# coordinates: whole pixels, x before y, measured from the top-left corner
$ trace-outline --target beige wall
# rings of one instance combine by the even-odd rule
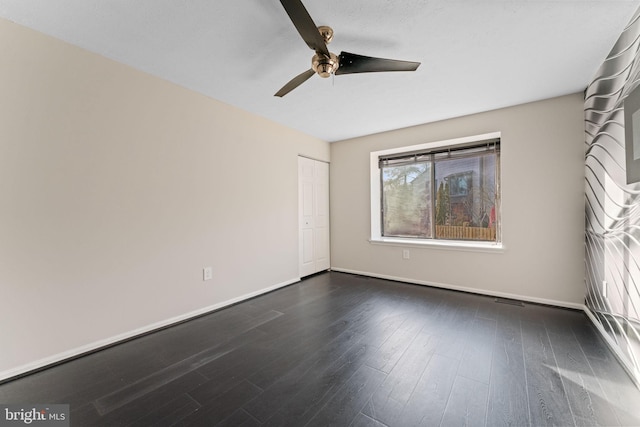
[[[329,161],[329,144],[0,19],[0,259],[0,379],[173,320],[298,279],[297,222],[297,155],[301,154]],[[213,266],[214,280],[202,282],[202,267]]]
[[[582,94],[567,96],[340,142],[331,144],[331,222],[332,268],[425,284],[432,284],[478,292],[514,297],[569,306],[581,306],[584,301],[584,127]],[[370,152],[386,149],[488,133],[501,131],[502,223],[504,250],[492,253],[472,251],[409,247],[411,258],[403,261],[401,247],[368,243],[370,232],[370,195],[369,166]]]

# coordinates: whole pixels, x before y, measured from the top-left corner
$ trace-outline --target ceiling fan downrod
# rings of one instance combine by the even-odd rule
[[[320,77],[327,78],[339,68],[339,60],[338,56],[331,52],[329,57],[322,53],[316,53],[312,58],[312,68]],[[334,33],[333,29],[328,26],[318,26],[318,30],[327,45],[332,41]]]

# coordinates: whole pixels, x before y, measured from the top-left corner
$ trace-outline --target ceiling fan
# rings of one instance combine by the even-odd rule
[[[292,79],[277,92],[275,96],[282,97],[306,81],[316,73],[324,78],[334,75],[373,72],[404,71],[415,71],[421,62],[403,61],[365,56],[342,51],[338,56],[328,50],[327,45],[333,39],[333,30],[327,26],[317,27],[306,9],[300,0],[279,0],[306,44],[316,52],[312,59],[312,67]]]

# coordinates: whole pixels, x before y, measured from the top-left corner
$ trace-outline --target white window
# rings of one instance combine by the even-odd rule
[[[437,242],[479,242],[497,245],[500,241],[499,195],[500,169],[500,134],[491,134],[481,136],[381,151],[371,153],[372,241],[410,241],[422,243]]]

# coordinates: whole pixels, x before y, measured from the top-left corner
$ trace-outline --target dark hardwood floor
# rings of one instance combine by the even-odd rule
[[[497,302],[493,298],[332,272],[310,277],[302,282],[225,309],[0,386],[0,403],[70,403],[72,426],[331,426],[426,426],[501,425],[524,426],[640,425],[640,393],[582,312],[524,303],[524,307]]]

